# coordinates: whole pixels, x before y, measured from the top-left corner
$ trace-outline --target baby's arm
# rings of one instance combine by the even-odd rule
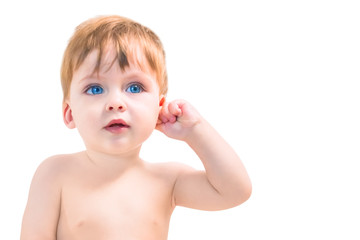
[[[173,195],[174,201],[176,205],[205,210],[220,210],[236,206],[247,200],[251,194],[251,183],[246,171],[241,161],[235,152],[213,128],[209,123],[204,120],[190,104],[182,100],[178,100],[170,103],[165,103],[160,113],[157,128],[169,137],[185,141],[195,152],[204,164],[205,171],[198,171],[186,166],[181,165],[174,188]]]
[[[55,240],[56,238],[57,226],[60,209],[60,202],[61,192],[58,174],[59,169],[59,163],[58,159],[48,159],[39,166],[33,178],[31,185],[27,204],[23,218],[21,233],[21,240]]]

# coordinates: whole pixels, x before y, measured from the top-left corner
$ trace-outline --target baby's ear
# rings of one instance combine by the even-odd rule
[[[76,127],[75,124],[75,123],[72,116],[72,112],[70,106],[67,102],[63,102],[63,119],[65,124],[68,128],[72,129]]]
[[[159,106],[162,107],[166,100],[165,96],[161,95],[160,97]]]

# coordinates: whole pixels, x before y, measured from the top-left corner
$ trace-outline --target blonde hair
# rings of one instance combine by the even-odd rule
[[[160,89],[160,94],[166,95],[167,91],[167,74],[165,60],[165,53],[161,42],[157,35],[148,28],[127,18],[116,16],[102,16],[87,20],[78,26],[69,42],[65,51],[61,68],[61,81],[64,100],[69,96],[70,86],[74,72],[78,69],[90,52],[94,50],[98,50],[97,62],[94,71],[98,71],[100,67],[103,52],[107,45],[111,43],[116,52],[114,61],[118,60],[119,66],[123,70],[130,65],[129,60],[136,63],[142,69],[145,63],[136,58],[136,51],[140,51],[145,58],[150,69],[155,73],[157,82]]]

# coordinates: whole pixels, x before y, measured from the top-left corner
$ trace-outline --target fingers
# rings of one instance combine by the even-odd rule
[[[165,102],[159,114],[159,119],[162,123],[166,123],[168,122],[172,123],[176,122],[177,118],[177,117],[181,117],[182,113],[181,106],[184,104],[180,101],[182,100],[176,100],[169,103],[167,102]]]
[[[165,102],[159,114],[159,119],[160,119],[162,123],[172,122],[172,123],[176,121],[176,117],[170,113],[169,108],[169,103]]]
[[[180,117],[182,115],[182,111],[180,107],[180,104],[179,99],[178,101],[174,101],[169,103],[168,108],[169,108],[169,112],[173,115],[177,116],[175,117]]]

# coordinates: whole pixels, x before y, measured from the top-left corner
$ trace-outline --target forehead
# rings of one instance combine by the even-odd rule
[[[135,45],[124,55],[117,50],[115,46],[109,44],[103,49],[96,49],[91,51],[77,69],[74,70],[73,78],[76,79],[82,78],[86,76],[97,74],[105,74],[116,66],[122,73],[131,72],[143,73],[150,76],[155,79],[156,78],[155,73],[150,67],[145,56],[144,56],[143,52],[139,47]]]

